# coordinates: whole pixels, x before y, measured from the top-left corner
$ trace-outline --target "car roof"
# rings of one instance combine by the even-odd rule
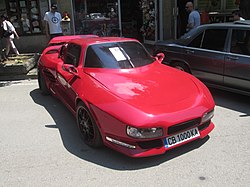
[[[228,22],[222,23],[217,23],[205,24],[198,27],[202,27],[223,27],[227,28],[230,27],[234,28],[232,27],[243,27],[250,28],[250,20],[245,20],[243,21]]]
[[[138,40],[130,38],[118,37],[98,37],[94,38],[84,38],[71,40],[70,43],[73,43],[79,45],[90,45],[102,43],[117,42],[134,41],[138,42]]]
[[[96,35],[88,34],[90,35],[68,35],[55,37],[52,39],[50,41],[48,45],[57,44],[69,42],[70,40],[84,38],[90,38],[99,37]]]

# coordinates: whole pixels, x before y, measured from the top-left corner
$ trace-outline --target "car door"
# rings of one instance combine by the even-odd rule
[[[226,29],[211,28],[207,28],[190,42],[184,50],[184,59],[189,63],[191,70],[192,74],[205,82],[219,84],[223,84],[224,62],[225,51],[225,47],[228,30]]]
[[[225,60],[225,74],[224,81],[226,86],[231,86],[229,87],[234,88],[246,91],[250,91],[250,29],[244,28],[246,29],[232,29],[231,36],[230,48],[230,52],[226,55]]]
[[[79,64],[81,52],[81,48],[79,45],[73,44],[69,44],[67,47],[66,54],[64,54],[64,62],[62,65],[58,65],[57,68],[57,72],[58,88],[57,92],[60,96],[60,99],[69,107],[73,110],[74,110],[75,106],[75,99],[77,94],[76,94],[74,89],[73,88],[79,78],[75,73],[72,73],[72,71],[77,71],[77,68]],[[65,68],[70,68],[73,70],[67,69]]]

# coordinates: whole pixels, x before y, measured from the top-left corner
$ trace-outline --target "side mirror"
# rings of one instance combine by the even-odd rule
[[[62,68],[64,68],[62,69],[69,73],[77,77],[79,77],[77,68],[74,66],[70,64],[63,64]]]
[[[156,56],[156,57],[158,60],[159,62],[160,60],[160,64],[162,62],[165,57],[164,53],[158,53]]]

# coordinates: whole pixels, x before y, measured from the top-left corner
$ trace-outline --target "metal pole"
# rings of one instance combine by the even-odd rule
[[[119,24],[120,36],[122,36],[122,29],[121,16],[121,2],[122,1],[118,0],[118,14]]]
[[[159,30],[160,34],[160,40],[163,40],[163,4],[162,0],[160,0],[159,3],[159,8],[158,9],[160,17],[159,15],[160,32]]]
[[[71,13],[72,17],[71,15],[71,21],[73,29],[73,35],[75,35],[75,19],[74,15],[75,7],[73,5],[73,0],[71,0],[71,4],[72,14]]]

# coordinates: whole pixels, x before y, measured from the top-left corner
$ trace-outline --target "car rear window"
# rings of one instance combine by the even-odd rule
[[[89,46],[86,53],[85,66],[84,64],[85,67],[98,68],[108,68],[123,69],[127,69],[131,68],[138,67],[150,64],[154,62],[154,58],[150,56],[150,55],[140,43],[136,42],[111,42],[113,43],[108,43],[96,44]]]

